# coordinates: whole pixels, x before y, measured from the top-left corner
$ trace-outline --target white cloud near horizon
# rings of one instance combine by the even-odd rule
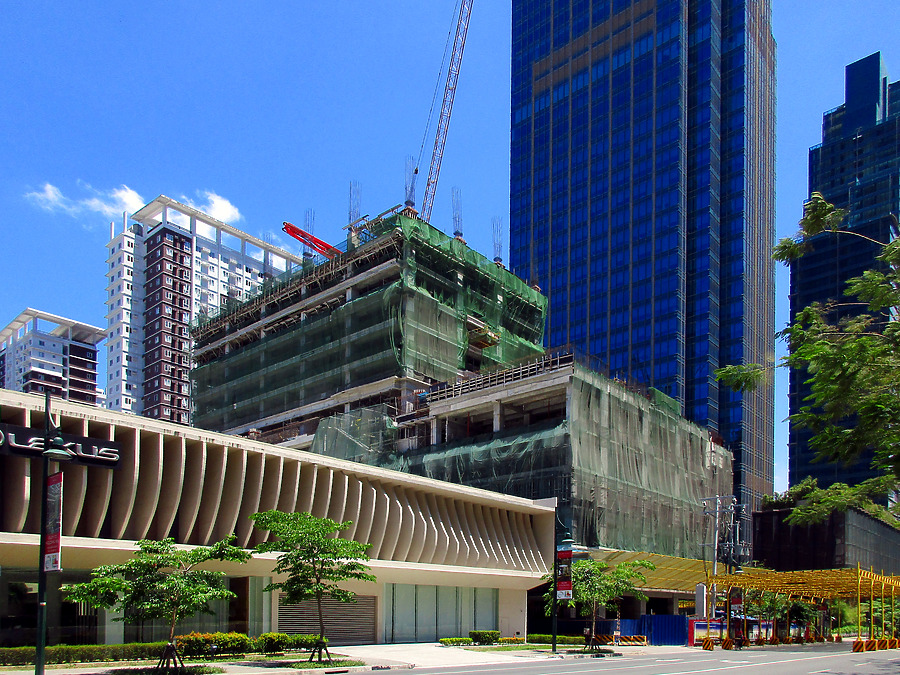
[[[81,218],[95,214],[102,215],[106,221],[120,218],[123,212],[130,214],[138,210],[145,204],[145,200],[134,190],[125,185],[106,191],[96,189],[85,183],[79,183],[90,195],[79,199],[73,199],[64,195],[60,189],[48,182],[44,184],[40,190],[26,193],[24,197],[39,208],[50,212],[63,213],[75,218]],[[82,226],[89,230],[95,223],[83,221]]]
[[[225,223],[232,224],[239,221],[243,218],[237,207],[226,198],[210,190],[197,191],[206,202],[197,202],[183,195],[182,199],[184,203],[205,213]]]

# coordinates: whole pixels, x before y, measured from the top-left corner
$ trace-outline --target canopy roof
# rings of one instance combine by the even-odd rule
[[[612,567],[623,562],[632,562],[638,560],[647,560],[656,566],[655,570],[640,570],[647,580],[647,584],[638,584],[643,591],[651,590],[672,591],[694,594],[696,585],[706,581],[711,562],[651,553],[614,550],[597,550],[591,549],[590,558],[604,561]]]
[[[738,573],[719,575],[710,578],[709,583],[724,587],[761,590],[784,594],[799,598],[831,598],[854,597],[858,595],[863,598],[880,597],[891,594],[900,588],[900,577],[880,574],[870,570],[856,569],[841,569],[780,572],[747,570]]]

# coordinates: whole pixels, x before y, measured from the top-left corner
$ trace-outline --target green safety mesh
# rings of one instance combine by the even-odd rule
[[[399,254],[400,272],[398,279],[374,288],[363,288],[361,297],[348,301],[339,297],[336,306],[309,308],[306,318],[280,324],[243,345],[204,359],[202,348],[228,336],[229,331],[261,321],[264,316],[281,316],[301,299],[300,286],[313,278],[309,269],[298,270],[272,283],[268,291],[214,318],[204,317],[194,331],[199,357],[192,375],[195,426],[215,430],[226,430],[248,425],[324,399],[348,389],[390,377],[411,377],[430,382],[455,380],[462,370],[478,370],[541,354],[546,298],[506,270],[424,222],[397,214],[375,227],[367,246],[376,247],[399,230],[402,235],[402,249]],[[316,276],[316,294],[344,281],[343,273]],[[363,275],[369,266],[383,262],[383,257],[355,261],[353,275]],[[322,264],[339,270],[340,259]]]
[[[700,501],[710,495],[731,493],[731,460],[728,454],[710,443],[706,430],[589,370],[576,365],[571,382],[571,405],[566,419],[553,423],[401,451],[397,434],[381,410],[358,410],[321,422],[311,451],[530,499],[558,497],[561,517],[578,543],[686,557],[702,557],[704,526]]]

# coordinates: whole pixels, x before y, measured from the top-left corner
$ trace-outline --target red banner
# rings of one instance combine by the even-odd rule
[[[43,565],[44,571],[61,571],[60,559],[61,545],[60,537],[61,533],[62,499],[63,475],[61,471],[47,477],[47,518],[45,523],[46,543],[43,558]]]

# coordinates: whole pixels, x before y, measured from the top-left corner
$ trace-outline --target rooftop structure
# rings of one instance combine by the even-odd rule
[[[297,257],[194,208],[161,195],[128,218],[118,234],[112,225],[108,247],[107,300],[108,343],[107,408],[188,424],[191,407],[189,374],[191,347],[187,329],[198,314],[218,311],[221,306],[241,300],[257,291],[263,281],[302,261]]]
[[[897,236],[897,216],[900,210],[900,82],[890,83],[879,51],[847,66],[845,73],[845,103],[823,115],[822,142],[809,150],[809,192],[819,191],[826,200],[848,212],[842,225],[863,237],[824,233],[813,239],[810,252],[791,264],[791,317],[812,303],[843,299],[847,281],[879,265],[880,246],[863,238],[885,243]],[[855,484],[877,475],[871,467],[872,454],[868,453],[849,467],[841,462],[818,461],[816,451],[809,447],[810,430],[791,427],[789,435],[789,484],[795,485],[808,476],[816,477],[819,487],[826,487],[836,482]],[[810,392],[803,373],[792,369],[790,373],[789,413],[799,412]],[[850,307],[831,313],[832,322],[856,313],[857,308]]]
[[[334,257],[312,259],[261,285],[250,298],[198,317],[194,329],[194,424],[199,427],[242,434],[253,433],[277,441],[313,434],[320,419],[367,405],[388,404],[396,415],[411,410],[418,395],[433,384],[486,368],[541,354],[546,299],[522,280],[470,248],[411,215],[400,213],[369,221],[364,229],[352,229]]]
[[[105,337],[105,331],[98,327],[31,308],[27,308],[0,332],[0,387],[14,391],[35,393],[47,390],[54,396],[89,404],[97,404],[102,392],[98,390],[97,376],[98,356],[98,345]]]

